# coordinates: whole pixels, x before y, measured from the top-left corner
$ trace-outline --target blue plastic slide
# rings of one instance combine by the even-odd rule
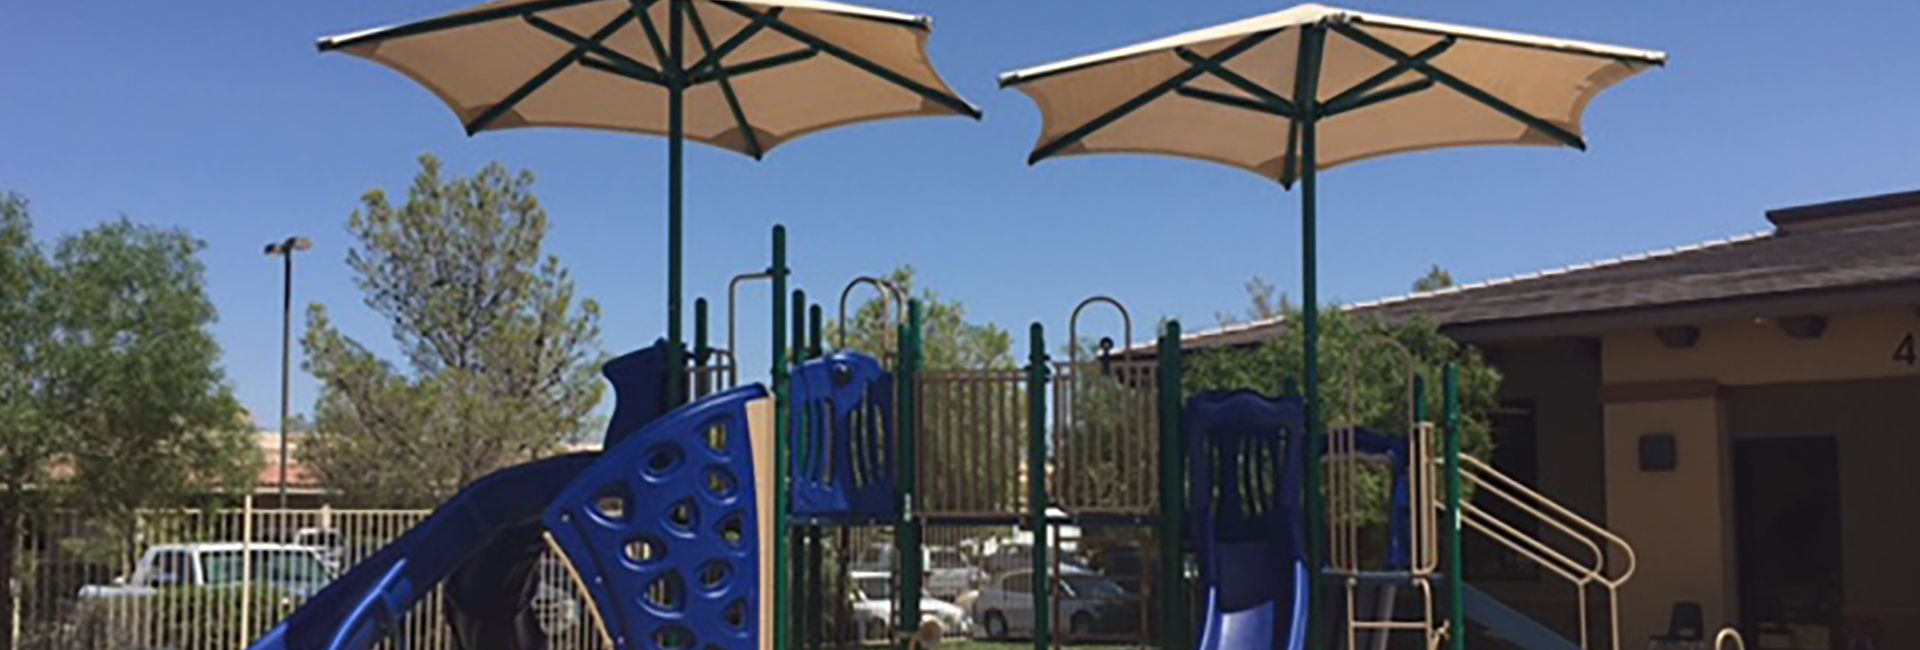
[[[1304,456],[1302,403],[1297,399],[1272,400],[1247,391],[1198,394],[1187,402],[1182,429],[1189,442],[1191,536],[1200,564],[1200,578],[1207,602],[1198,650],[1301,650],[1305,631],[1308,578],[1304,554],[1305,540],[1298,526]]]
[[[610,633],[626,647],[694,647],[717,650],[754,650],[758,647],[759,535],[752,409],[765,408],[766,390],[758,385],[739,388],[660,415],[661,355],[657,346],[610,362],[605,372],[616,388],[618,404],[605,451],[552,458],[501,470],[467,487],[398,539],[354,566],[252,645],[251,650],[366,650],[390,635],[422,598],[444,583],[449,619],[462,647],[478,650],[545,647],[545,640],[529,615],[531,567],[544,547],[540,536],[549,531],[585,580]]]

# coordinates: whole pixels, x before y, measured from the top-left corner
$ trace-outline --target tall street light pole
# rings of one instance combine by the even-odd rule
[[[265,247],[265,253],[270,257],[281,257],[284,261],[283,286],[283,319],[280,394],[280,420],[278,486],[278,508],[283,509],[287,508],[288,492],[288,469],[289,457],[288,448],[290,360],[290,339],[292,308],[293,257],[296,252],[309,250],[313,244],[305,237],[294,236],[279,242],[268,243]]]

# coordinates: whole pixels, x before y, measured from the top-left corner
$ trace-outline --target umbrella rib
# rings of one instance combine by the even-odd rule
[[[769,56],[731,66],[725,66],[700,74],[690,74],[687,82],[689,86],[702,84],[730,77],[737,77],[806,60],[820,54],[820,49],[808,47],[807,49]]]
[[[1391,87],[1349,101],[1346,105],[1327,109],[1322,112],[1322,117],[1331,117],[1349,112],[1430,89],[1437,83],[1431,79],[1421,79]]]
[[[751,156],[757,160],[762,158],[765,153],[751,124],[748,119],[731,83],[728,69],[719,65],[719,58],[714,55],[716,51],[696,5],[688,5],[688,18],[697,39],[704,53],[703,65],[706,61],[713,61],[715,65],[715,77],[731,112],[741,131],[743,140]]]
[[[1296,112],[1294,104],[1277,93],[1241,75],[1226,68],[1223,63],[1214,62],[1184,47],[1175,48],[1176,55],[1191,65],[1202,68],[1205,73],[1220,79],[1241,90],[1257,97],[1264,101],[1278,106],[1290,114]]]
[[[662,74],[649,70],[631,68],[621,63],[589,57],[583,57],[577,63],[582,67],[636,81],[664,87],[668,82]]]
[[[1274,116],[1290,118],[1294,115],[1290,110],[1280,105],[1194,87],[1182,86],[1174,91],[1181,96]]]
[[[1456,38],[1449,36],[1408,58],[1397,61],[1386,69],[1358,83],[1323,103],[1329,113],[1345,112],[1348,104],[1359,100],[1361,96],[1412,70],[1416,62],[1427,62],[1448,50],[1457,42]]]
[[[377,29],[341,37],[331,37],[322,39],[316,43],[318,50],[326,51],[431,33],[532,14],[537,12],[597,2],[603,0],[549,0],[507,7],[481,10],[439,17],[382,29]]]
[[[688,69],[688,74],[693,75],[702,74],[708,67],[718,67],[722,58],[730,54],[764,29],[784,11],[784,7],[774,7],[764,14],[759,14],[747,25],[709,52],[699,61]]]
[[[469,136],[479,132],[513,109],[521,102],[584,56],[593,44],[597,44],[624,26],[631,19],[624,13],[610,21],[583,41],[574,43],[570,50],[464,126]],[[528,14],[529,21],[538,20],[536,16]]]
[[[1565,145],[1582,150],[1587,149],[1583,139],[1561,127],[1529,113],[1483,90],[1425,62],[1412,61],[1411,66],[1429,78],[1498,112],[1530,128],[1546,134]],[[1361,30],[1345,24],[1334,24],[1333,28],[1351,40],[1397,61],[1409,61],[1411,57],[1398,49]]]
[[[641,22],[649,43],[669,83],[675,83],[684,72],[679,65],[679,61],[670,59],[662,40],[650,16],[649,8],[657,0],[631,0],[632,12]]]
[[[1204,73],[1204,68],[1194,65],[1174,75],[1127,101],[1052,140],[1040,145],[1030,154],[1028,163],[1033,164],[1048,157],[1098,131],[1147,104],[1176,89]],[[1279,30],[1251,34],[1207,59],[1220,64],[1243,53],[1276,34]]]
[[[582,56],[581,64],[585,64],[589,61],[608,67],[626,68],[621,73],[638,80],[664,86],[665,80],[659,71],[644,63],[623,54],[603,44],[604,39],[594,40],[579,35],[536,15],[528,15],[525,20],[530,24],[555,37],[577,47],[585,47],[588,53],[604,57],[606,61],[597,61]],[[629,12],[621,14],[629,21],[633,18]]]
[[[962,99],[926,86],[903,75],[826,41],[776,18],[768,23],[768,27],[784,35],[816,48],[855,67],[963,115],[978,119],[982,116],[980,110]],[[725,3],[715,3],[723,8],[747,17],[760,15],[751,10]]]

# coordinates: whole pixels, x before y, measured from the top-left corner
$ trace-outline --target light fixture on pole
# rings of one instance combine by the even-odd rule
[[[278,507],[284,510],[287,506],[288,490],[288,461],[289,392],[290,370],[290,332],[291,328],[293,260],[294,253],[309,250],[313,244],[305,237],[294,236],[279,242],[267,243],[264,253],[270,257],[280,257],[284,259],[283,287],[283,321],[281,361],[278,490]]]

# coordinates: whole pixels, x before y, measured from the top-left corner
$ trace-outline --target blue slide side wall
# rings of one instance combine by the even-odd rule
[[[895,378],[875,359],[853,353],[841,353],[804,363],[793,372],[790,434],[793,515],[805,519],[850,523],[894,521],[901,512],[895,464],[896,424],[894,417]]]

